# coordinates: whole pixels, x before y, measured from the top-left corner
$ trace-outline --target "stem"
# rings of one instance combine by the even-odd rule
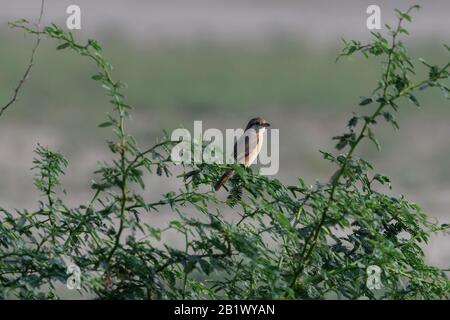
[[[49,168],[47,171],[48,177],[48,185],[46,190],[46,194],[48,202],[49,210],[48,214],[48,218],[51,224],[52,229],[51,230],[51,236],[53,244],[55,243],[55,234],[56,228],[54,220],[52,215],[53,213],[53,200],[51,194],[53,185],[51,176]]]
[[[127,199],[127,179],[126,156],[125,136],[124,123],[124,116],[123,112],[119,108],[119,115],[120,119],[119,123],[120,147],[120,158],[122,175],[122,179],[120,189],[121,194],[120,205],[120,209],[119,220],[120,218],[119,228],[116,235],[113,247],[110,252],[107,258],[107,263],[109,264],[112,258],[120,243],[120,239],[124,229],[125,219],[125,215]]]
[[[183,283],[182,298],[185,299],[187,284],[188,271],[185,270],[184,274]],[[188,251],[189,247],[188,236],[187,230],[186,229],[184,233],[185,237],[185,255],[188,256]]]

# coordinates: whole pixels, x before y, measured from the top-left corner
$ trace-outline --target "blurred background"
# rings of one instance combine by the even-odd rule
[[[73,3],[81,6],[81,30],[73,30],[77,38],[98,38],[106,54],[115,67],[115,78],[128,82],[127,96],[135,110],[129,130],[136,135],[142,148],[152,145],[166,128],[169,132],[180,125],[191,129],[194,120],[203,120],[203,129],[213,127],[221,129],[243,127],[251,117],[262,116],[280,131],[280,171],[276,177],[286,183],[296,183],[296,177],[301,177],[309,184],[328,179],[335,168],[321,158],[320,150],[333,150],[331,137],[343,132],[353,109],[358,111],[359,96],[370,95],[380,74],[380,62],[357,56],[334,62],[342,46],[341,38],[367,40],[370,34],[366,27],[366,8],[372,4],[380,5],[382,24],[395,24],[394,8],[405,9],[416,1],[377,1],[355,0],[327,1],[263,0],[107,0],[47,0],[43,24],[54,22],[64,27],[67,19],[66,8]],[[55,42],[44,40],[36,55],[36,64],[20,95],[20,100],[0,118],[0,205],[9,209],[36,207],[39,196],[32,184],[32,166],[33,150],[38,142],[62,152],[70,162],[63,181],[70,205],[88,202],[91,195],[90,184],[97,161],[110,159],[106,142],[112,136],[107,129],[98,128],[97,124],[103,122],[110,107],[100,88],[89,79],[96,69],[92,63],[67,51],[55,51]],[[383,148],[381,153],[369,142],[363,145],[359,153],[374,164],[376,171],[392,177],[394,195],[404,194],[428,212],[430,217],[444,223],[450,223],[450,101],[444,99],[437,89],[420,94],[421,108],[402,102],[399,116],[400,132],[382,123],[375,129]],[[40,0],[0,0],[0,105],[7,103],[27,64],[34,38],[8,28],[7,22],[23,18],[34,22],[39,15]],[[441,44],[450,42],[450,2],[445,0],[424,1],[422,11],[413,13],[413,24],[406,26],[412,35],[403,39],[416,61],[420,57],[441,65],[448,62],[448,53]],[[450,236],[439,235],[432,238],[426,249],[428,262],[443,267],[450,267]],[[145,193],[153,199],[174,188],[171,181],[149,178]],[[419,77],[426,70],[418,65]]]

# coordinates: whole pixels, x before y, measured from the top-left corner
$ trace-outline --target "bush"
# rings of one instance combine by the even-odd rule
[[[75,264],[81,271],[80,294],[102,298],[127,299],[181,299],[202,298],[257,299],[378,298],[405,299],[410,298],[447,299],[450,292],[450,282],[443,270],[426,264],[421,246],[426,243],[432,233],[448,231],[449,226],[430,222],[420,208],[403,197],[395,198],[382,192],[390,183],[389,178],[374,171],[371,164],[355,155],[357,147],[365,140],[370,140],[379,148],[373,127],[382,120],[399,129],[395,117],[400,99],[407,99],[418,106],[417,92],[430,88],[439,88],[446,96],[449,92],[443,81],[449,78],[449,65],[439,66],[420,60],[428,71],[427,79],[415,81],[415,65],[398,36],[408,33],[403,25],[405,20],[411,21],[410,12],[419,6],[414,6],[405,12],[398,11],[398,25],[394,28],[388,27],[388,39],[379,33],[373,33],[373,41],[364,45],[357,41],[346,42],[340,57],[360,53],[367,58],[380,59],[383,67],[377,88],[360,102],[362,113],[354,113],[347,126],[347,132],[336,137],[338,154],[322,152],[323,158],[338,167],[329,182],[307,186],[299,177],[297,185],[287,186],[278,180],[258,175],[238,165],[196,164],[179,166],[170,160],[170,150],[174,142],[165,137],[157,144],[147,149],[141,149],[125,127],[131,109],[123,94],[124,83],[112,79],[112,66],[104,57],[100,46],[94,39],[82,44],[76,42],[72,34],[53,24],[40,31],[30,28],[27,21],[19,21],[11,25],[38,36],[46,36],[58,41],[58,50],[72,50],[94,62],[100,70],[92,78],[104,88],[115,111],[99,126],[111,128],[114,135],[109,147],[113,156],[110,162],[101,163],[95,173],[98,178],[92,185],[93,195],[88,205],[71,208],[66,205],[58,182],[68,165],[67,160],[60,154],[41,146],[36,149],[34,185],[44,194],[37,210],[11,212],[0,208],[0,291],[5,298],[58,298],[57,284],[73,280],[75,275],[68,265]],[[183,173],[176,177],[182,186],[179,190],[167,193],[158,201],[150,203],[143,198],[143,175],[171,176],[174,166],[182,167]],[[143,216],[162,207],[169,207],[177,216],[162,229],[142,221]],[[223,200],[212,187],[227,167],[236,172],[228,184],[229,196]],[[381,270],[382,290],[372,290],[366,284],[368,266],[378,266]],[[163,242],[162,237],[169,232],[176,232],[184,239],[182,248]],[[231,210],[237,219],[221,213]]]

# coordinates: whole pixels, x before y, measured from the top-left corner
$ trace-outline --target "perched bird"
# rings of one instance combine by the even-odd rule
[[[261,149],[263,142],[263,134],[266,128],[270,126],[270,125],[267,121],[260,117],[257,117],[250,120],[247,125],[243,134],[234,145],[234,159],[236,163],[244,165],[246,167],[250,166],[256,159]],[[215,190],[218,191],[225,182],[231,177],[233,173],[233,169],[227,169],[227,170],[218,181],[215,185]]]

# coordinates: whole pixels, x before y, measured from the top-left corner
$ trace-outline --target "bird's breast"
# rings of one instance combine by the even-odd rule
[[[248,155],[244,158],[244,164],[245,166],[249,166],[254,163],[257,158],[257,157],[261,150],[263,141],[263,132],[264,131],[260,130],[256,133],[254,141],[256,142],[254,144],[250,143]]]

